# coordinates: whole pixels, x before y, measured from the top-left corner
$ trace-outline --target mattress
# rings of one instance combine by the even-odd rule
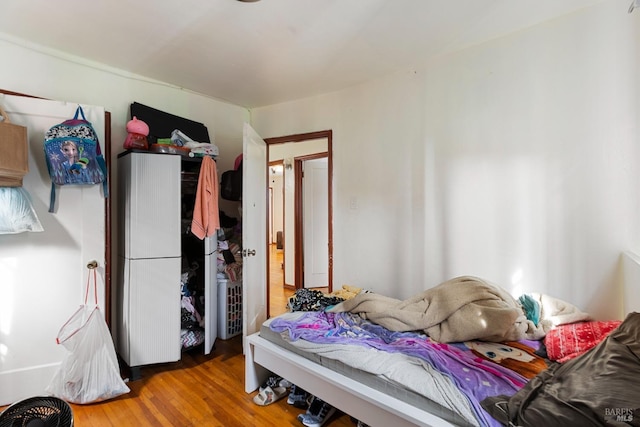
[[[340,361],[315,353],[307,352],[293,345],[279,333],[270,329],[269,325],[276,318],[270,318],[261,327],[260,336],[270,342],[322,366],[332,370],[365,385],[381,392],[395,397],[420,409],[435,415],[454,424],[462,426],[472,426],[478,424],[470,422],[454,411],[420,394],[406,388],[403,385],[380,376],[354,368]],[[298,317],[301,312],[283,314],[278,317],[292,319]],[[424,375],[430,375],[425,371]]]

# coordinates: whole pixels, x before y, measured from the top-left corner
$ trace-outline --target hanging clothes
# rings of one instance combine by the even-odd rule
[[[215,161],[210,156],[204,156],[202,162],[199,175],[192,220],[191,230],[194,235],[200,239],[212,236],[220,228],[218,202],[219,188]]]

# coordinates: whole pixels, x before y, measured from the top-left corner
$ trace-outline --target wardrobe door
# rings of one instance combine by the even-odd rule
[[[130,193],[125,201],[128,205],[125,209],[125,256],[131,259],[172,258],[181,256],[181,160],[179,155],[144,153],[131,153],[123,157],[123,161],[128,157],[131,163],[130,170],[125,185],[130,188]],[[179,287],[179,279],[175,287]]]
[[[127,314],[128,351],[121,355],[130,367],[152,364],[178,361],[181,357],[180,330],[180,289],[179,284],[180,258],[152,259],[125,260],[125,296],[124,309]]]
[[[205,340],[204,353],[208,354],[212,351],[217,335],[218,309],[217,274],[217,239],[215,235],[205,239],[204,243],[205,251],[204,263],[205,283]]]

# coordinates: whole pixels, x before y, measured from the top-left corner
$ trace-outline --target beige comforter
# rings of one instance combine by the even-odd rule
[[[590,320],[590,316],[572,305],[545,295],[531,294],[541,305],[541,319],[538,325],[527,319],[519,302],[503,289],[480,278],[469,276],[462,276],[444,282],[413,297],[403,301],[372,293],[362,293],[327,310],[329,312],[349,312],[356,313],[392,331],[409,331],[422,330],[437,342],[456,342],[476,339],[496,342],[526,339],[540,339],[555,325]]]

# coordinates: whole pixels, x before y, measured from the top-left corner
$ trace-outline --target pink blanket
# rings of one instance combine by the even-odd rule
[[[606,336],[620,325],[622,321],[590,321],[561,325],[549,331],[545,337],[544,342],[547,349],[548,359],[563,363],[580,355],[592,348],[606,338]]]

